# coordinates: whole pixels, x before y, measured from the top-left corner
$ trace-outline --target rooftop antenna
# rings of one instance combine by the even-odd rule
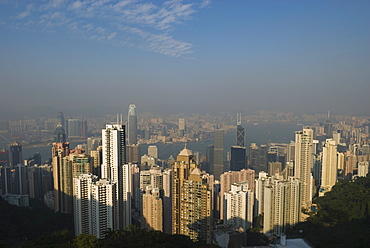
[[[121,112],[121,116],[119,117],[121,117],[120,122],[121,126],[123,122],[123,116]]]
[[[237,125],[241,125],[242,122],[241,113],[237,113]]]
[[[328,111],[328,120],[330,120],[330,111]]]
[[[117,126],[119,123],[119,114],[117,112]]]

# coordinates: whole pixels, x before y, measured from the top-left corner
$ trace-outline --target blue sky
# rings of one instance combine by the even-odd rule
[[[61,110],[99,105],[107,107],[122,107],[124,113],[130,103],[135,103],[139,111],[166,112],[214,112],[218,111],[245,112],[260,110],[292,111],[303,113],[323,113],[330,110],[334,113],[357,114],[370,114],[370,1],[322,0],[303,1],[291,0],[171,1],[107,0],[93,1],[44,0],[26,1],[0,0],[0,81],[2,85],[0,103],[4,111],[22,111],[39,106],[52,106]]]

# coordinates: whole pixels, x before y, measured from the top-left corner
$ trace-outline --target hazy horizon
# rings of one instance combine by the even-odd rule
[[[95,1],[64,1],[60,0],[40,1],[22,1],[0,0],[0,48],[1,114],[22,113],[35,108],[51,107],[64,112],[81,109],[102,110],[111,108],[125,114],[130,103],[135,103],[139,112],[151,112],[160,114],[221,112],[246,113],[262,110],[301,113],[325,113],[330,110],[333,114],[370,115],[370,81],[370,31],[370,2],[365,0],[353,1],[338,0],[318,1],[269,0],[249,1],[187,1],[177,0],[165,1],[117,0]]]

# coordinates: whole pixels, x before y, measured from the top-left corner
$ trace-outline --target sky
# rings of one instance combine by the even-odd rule
[[[82,0],[78,1],[60,0],[0,0],[0,113],[26,111],[33,108],[49,106],[60,110],[92,108],[119,109],[126,113],[130,103],[136,104],[138,112],[171,113],[240,112],[245,113],[262,110],[302,113],[325,113],[357,115],[370,115],[370,1],[366,0],[185,0],[154,1],[128,0]]]

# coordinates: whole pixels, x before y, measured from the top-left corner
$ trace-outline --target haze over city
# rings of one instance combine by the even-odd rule
[[[130,103],[136,103],[141,112],[170,113],[215,112],[219,111],[242,112],[262,110],[291,111],[305,113],[324,113],[329,110],[333,113],[369,115],[370,70],[369,1],[295,1],[291,0],[281,1],[109,1],[20,1],[0,0],[0,47],[1,115],[47,106],[60,110],[91,108],[104,111],[108,109],[124,112]]]

